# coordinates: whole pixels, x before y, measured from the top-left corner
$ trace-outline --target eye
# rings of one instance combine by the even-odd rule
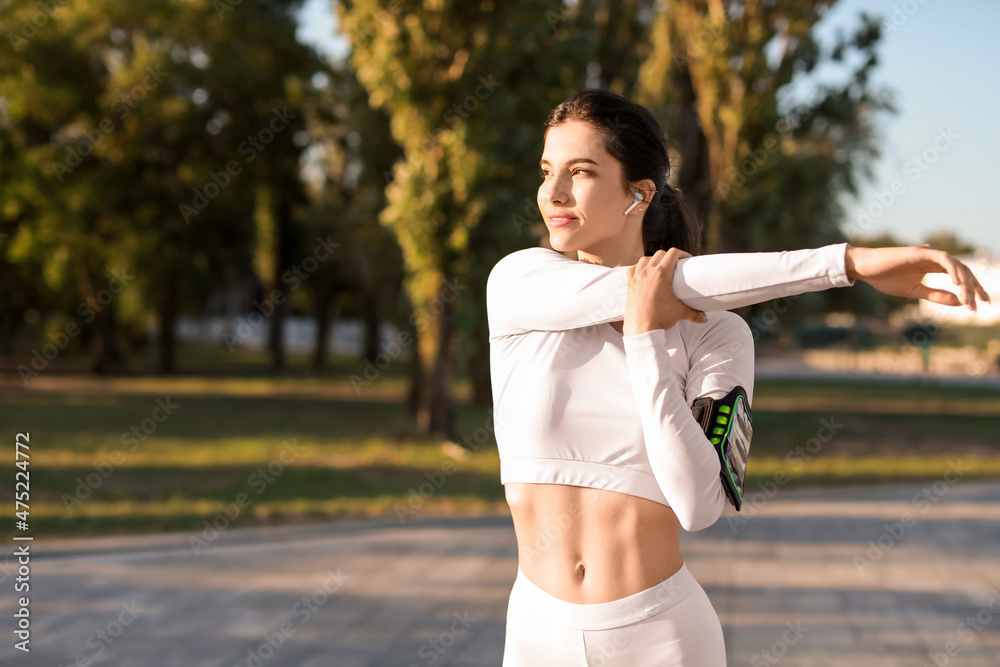
[[[580,172],[585,174],[592,175],[592,171],[581,168],[577,168],[573,170],[573,174]],[[538,172],[539,177],[544,178],[548,175],[546,169],[542,168]]]

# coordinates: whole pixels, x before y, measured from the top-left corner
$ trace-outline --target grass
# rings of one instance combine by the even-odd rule
[[[37,391],[24,391],[16,375],[0,377],[0,420],[10,441],[16,432],[31,432],[30,536],[44,537],[185,531],[197,536],[213,522],[239,526],[353,518],[506,511],[490,410],[467,403],[467,385],[459,384],[456,412],[457,433],[488,436],[467,460],[452,459],[439,441],[414,438],[413,420],[404,403],[407,373],[403,359],[358,396],[348,378],[361,364],[334,359],[339,376],[318,378],[292,369],[287,377],[268,378],[258,362],[226,360],[246,365],[242,379],[226,375],[231,368],[219,363],[216,376],[94,378],[84,375],[43,374]],[[1000,392],[928,385],[759,380],[755,387],[754,436],[747,488],[787,474],[785,487],[940,479],[951,463],[961,459],[963,479],[1000,478]],[[169,398],[173,414],[157,423],[156,400]],[[12,484],[16,470],[10,463],[0,467],[0,474]],[[0,532],[7,539],[14,533],[13,517]]]

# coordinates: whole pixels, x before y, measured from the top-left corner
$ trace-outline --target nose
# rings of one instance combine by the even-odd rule
[[[551,203],[561,205],[566,203],[568,199],[568,189],[567,184],[564,180],[557,177],[552,177],[548,184],[543,184],[542,200],[547,200]]]

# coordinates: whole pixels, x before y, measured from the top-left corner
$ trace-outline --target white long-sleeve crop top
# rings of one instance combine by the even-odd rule
[[[751,330],[741,317],[725,310],[780,297],[850,285],[845,268],[846,242],[813,249],[755,253],[728,253],[682,258],[676,262],[672,285],[675,295],[692,308],[705,311],[710,320],[701,324],[683,320],[668,329],[657,329],[630,336],[622,335],[609,323],[625,317],[628,266],[610,268],[571,259],[553,250],[539,247],[517,251],[502,258],[493,268],[486,283],[495,430],[501,462],[501,483],[518,482],[561,484],[603,489],[640,497],[671,507],[686,530],[699,530],[716,522],[725,505],[718,455],[692,414],[690,406],[698,396],[722,397],[738,384],[745,388],[753,406],[754,350]]]

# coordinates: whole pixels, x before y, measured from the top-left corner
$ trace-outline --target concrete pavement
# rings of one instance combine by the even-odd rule
[[[196,556],[186,534],[36,542],[31,567],[32,652],[15,651],[9,628],[0,648],[0,664],[13,666],[203,667],[487,667],[501,664],[506,603],[516,571],[516,541],[509,516],[417,518],[402,525],[391,519],[224,531]],[[938,483],[887,487],[788,491],[777,488],[748,490],[747,504],[739,515],[729,512],[708,530],[682,534],[682,552],[691,571],[707,591],[723,623],[730,665],[974,667],[1000,666],[1000,482],[966,482],[943,471]],[[8,628],[15,608],[12,578],[7,577],[0,607]]]

